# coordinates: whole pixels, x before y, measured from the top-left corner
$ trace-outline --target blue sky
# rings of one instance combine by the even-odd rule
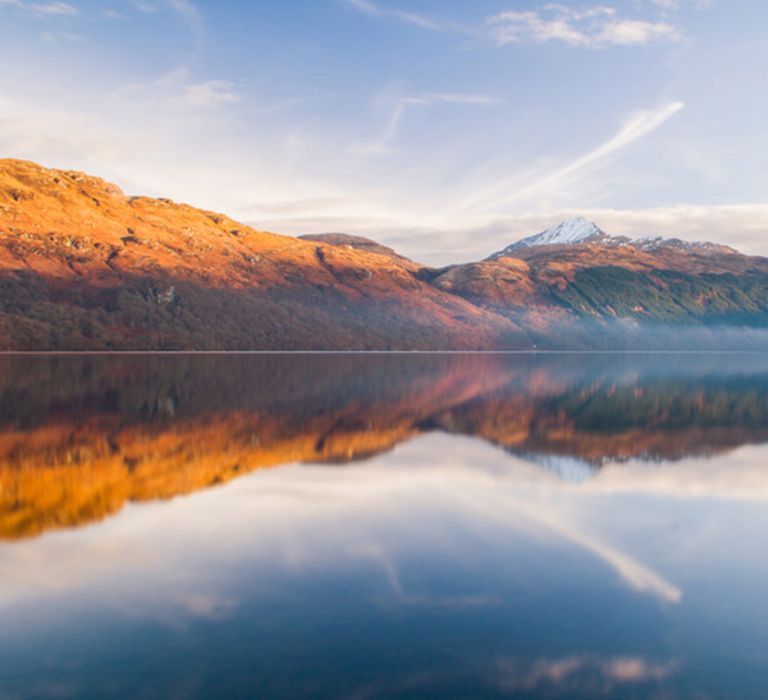
[[[756,0],[627,0],[548,3],[520,0],[107,0],[0,0],[0,155],[32,159],[50,166],[84,169],[119,183],[127,192],[168,196],[231,214],[258,227],[289,233],[344,230],[376,237],[427,263],[475,259],[570,215],[586,215],[610,232],[643,235],[660,234],[728,242],[750,252],[768,253],[768,169],[763,165],[768,151],[768,3]]]

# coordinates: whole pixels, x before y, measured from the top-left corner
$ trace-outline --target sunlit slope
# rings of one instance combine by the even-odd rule
[[[422,267],[403,258],[253,230],[225,216],[162,199],[126,196],[114,185],[82,173],[47,169],[25,161],[0,159],[0,349],[306,349],[479,348],[524,343],[525,334],[512,321],[435,288],[423,280]]]
[[[416,263],[369,239],[338,233],[295,238],[255,230],[223,215],[162,199],[126,196],[115,186],[84,173],[46,169],[29,162],[0,159],[0,350],[172,349],[222,350],[562,349],[735,347],[752,349],[764,346],[764,336],[703,334],[708,328],[751,329],[768,327],[768,261],[715,244],[686,244],[673,238],[636,242],[602,233],[584,238],[553,238],[547,232],[507,247],[482,261],[436,269]]]

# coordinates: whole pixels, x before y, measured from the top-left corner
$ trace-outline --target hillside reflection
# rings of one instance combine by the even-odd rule
[[[169,498],[213,486],[258,469],[300,462],[339,464],[362,460],[429,431],[478,437],[565,479],[586,479],[610,463],[638,460],[660,462],[715,455],[739,446],[768,440],[768,358],[759,355],[631,356],[543,355],[316,355],[138,356],[7,357],[0,359],[0,538],[13,539],[96,521],[116,512],[129,502]]]

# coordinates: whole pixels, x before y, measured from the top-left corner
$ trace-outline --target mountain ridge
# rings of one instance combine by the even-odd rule
[[[726,245],[702,241],[687,241],[680,238],[656,236],[631,237],[608,234],[593,222],[581,217],[563,220],[560,224],[534,235],[519,240],[492,254],[485,260],[496,260],[503,257],[512,256],[523,249],[543,246],[584,245],[626,246],[648,251],[664,248],[673,248],[681,250],[696,251],[707,254],[714,253],[740,255],[739,251]]]
[[[116,185],[78,171],[48,169],[27,161],[4,159],[0,169],[0,350],[214,350],[452,350],[557,348],[624,348],[670,341],[650,338],[646,330],[666,324],[676,329],[724,325],[735,329],[768,327],[768,261],[715,244],[689,244],[671,239],[643,239],[628,245],[583,219],[517,242],[483,261],[437,268],[419,264],[370,239],[346,234],[321,234],[296,238],[253,229],[224,215],[168,200],[126,195]],[[532,240],[545,234],[556,244],[530,245]]]
[[[495,259],[505,256],[523,248],[534,247],[544,245],[560,245],[583,244],[605,240],[609,236],[592,222],[582,217],[576,217],[571,219],[566,219],[556,226],[534,235],[523,238],[507,246],[502,250],[485,259]]]

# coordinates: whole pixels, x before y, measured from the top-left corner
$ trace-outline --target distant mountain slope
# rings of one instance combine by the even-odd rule
[[[422,279],[419,265],[398,257],[386,257],[363,250],[256,231],[224,216],[167,200],[125,196],[116,186],[81,173],[46,169],[24,161],[0,160],[0,349],[408,349],[496,347],[510,343],[525,343],[525,333],[510,320],[433,287]]]
[[[516,317],[522,313],[542,315],[559,308],[578,318],[609,319],[623,318],[642,323],[688,325],[716,324],[766,326],[768,307],[768,259],[746,256],[729,247],[710,243],[689,243],[678,239],[650,238],[633,239],[609,235],[585,219],[576,219],[508,246],[481,262],[450,267],[432,282],[437,287],[465,297],[474,303]]]
[[[738,255],[738,251],[730,247],[708,242],[690,242],[675,238],[653,237],[645,237],[633,239],[626,236],[609,235],[592,222],[582,217],[562,221],[559,225],[535,235],[524,238],[489,256],[486,260],[497,260],[504,257],[517,257],[527,249],[533,249],[545,246],[599,245],[607,247],[634,248],[645,251],[676,250],[701,254],[728,254]]]
[[[219,214],[162,199],[126,196],[115,185],[79,172],[50,170],[26,161],[0,160],[0,350],[186,349],[359,350],[689,347],[692,340],[677,331],[712,326],[763,328],[768,325],[768,259],[745,256],[726,246],[656,238],[632,239],[608,235],[590,222],[578,218],[513,244],[480,262],[435,269],[416,263],[369,239],[345,234],[320,234],[300,239],[258,231]],[[671,324],[676,332],[650,337],[662,324]],[[719,332],[707,342],[720,343],[725,336]]]
[[[408,259],[400,255],[394,250],[371,239],[366,237],[340,233],[326,233],[324,234],[310,234],[299,236],[300,240],[316,242],[352,249],[360,250],[365,252],[374,253],[401,260],[406,260]]]

